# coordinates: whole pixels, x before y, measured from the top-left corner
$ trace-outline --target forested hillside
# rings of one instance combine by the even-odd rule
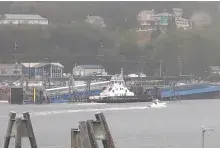
[[[59,61],[64,64],[67,71],[71,70],[73,63],[84,64],[94,64],[99,63],[105,65],[110,72],[118,72],[120,66],[125,67],[125,71],[140,70],[143,65],[144,71],[150,74],[154,74],[159,69],[159,61],[163,59],[163,67],[166,75],[177,75],[179,70],[178,59],[183,60],[183,68],[185,74],[193,73],[199,75],[203,75],[210,65],[220,65],[220,40],[219,36],[220,32],[220,22],[218,16],[218,8],[215,2],[133,2],[0,2],[0,13],[15,13],[38,14],[49,19],[50,24],[47,26],[33,26],[29,25],[7,26],[0,26],[0,58],[2,62],[8,62],[12,61],[13,43],[17,43],[21,61],[43,61],[44,57],[52,61]],[[141,10],[148,9],[154,9],[159,12],[165,10],[170,11],[174,7],[178,7],[183,8],[186,17],[191,15],[194,10],[202,9],[208,11],[212,16],[214,20],[213,24],[201,30],[194,29],[187,31],[176,30],[171,28],[166,34],[161,34],[153,39],[149,44],[141,48],[136,45],[136,16]],[[98,15],[104,18],[107,25],[107,29],[98,29],[83,22],[88,14],[94,15]]]

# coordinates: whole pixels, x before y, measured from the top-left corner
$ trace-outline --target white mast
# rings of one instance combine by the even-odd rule
[[[123,68],[121,68],[121,75],[123,78]]]

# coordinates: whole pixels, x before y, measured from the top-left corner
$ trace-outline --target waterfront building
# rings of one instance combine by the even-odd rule
[[[106,73],[105,70],[106,69],[102,66],[98,65],[77,65],[79,66],[75,66],[73,69],[73,75],[78,76],[87,76],[96,74],[100,75],[100,74],[102,75]]]
[[[11,77],[18,76],[22,76],[22,65],[20,64],[0,64],[0,76],[3,77]]]
[[[63,77],[63,70],[64,66],[62,64],[58,63],[21,63],[23,67],[22,69],[23,75],[29,76],[33,78],[40,79],[49,78],[54,79],[58,79]]]
[[[5,14],[0,16],[0,24],[7,25],[11,25],[9,24],[14,25],[24,24],[33,25],[48,25],[48,19],[45,18],[39,15],[34,14],[30,15],[32,14]]]

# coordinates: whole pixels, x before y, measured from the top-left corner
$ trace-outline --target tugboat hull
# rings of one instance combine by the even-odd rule
[[[116,96],[104,97],[100,97],[96,99],[90,99],[91,102],[102,103],[125,103],[140,102],[151,102],[152,100],[152,96],[144,95],[146,96]]]

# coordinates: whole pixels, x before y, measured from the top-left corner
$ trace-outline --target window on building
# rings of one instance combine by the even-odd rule
[[[62,69],[59,67],[55,66],[51,66],[52,71],[51,76],[53,78],[62,78]]]

